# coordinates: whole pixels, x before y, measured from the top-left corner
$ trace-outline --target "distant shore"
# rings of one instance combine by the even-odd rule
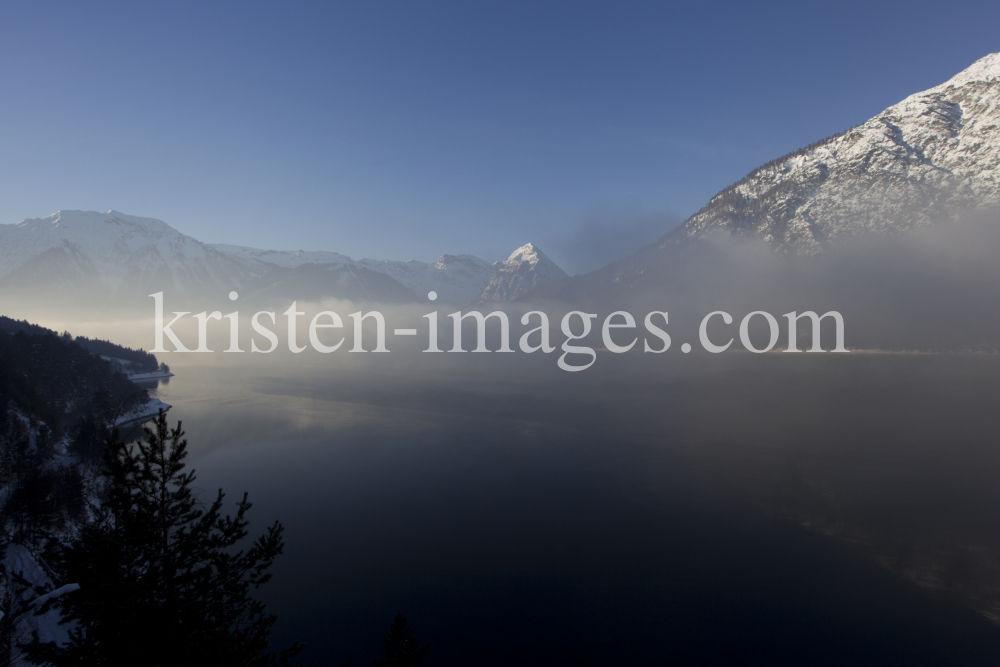
[[[130,380],[134,381],[157,380],[172,377],[175,375],[168,371],[163,371],[157,370],[157,371],[138,373],[133,373],[128,375]]]

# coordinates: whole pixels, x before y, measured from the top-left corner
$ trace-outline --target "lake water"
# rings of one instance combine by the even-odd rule
[[[250,492],[254,535],[277,517],[286,526],[286,547],[262,596],[279,616],[275,644],[305,641],[304,663],[367,665],[381,656],[381,637],[397,611],[406,615],[418,637],[432,644],[429,665],[629,664],[1000,664],[1000,596],[1000,447],[1000,359],[986,355],[698,355],[652,364],[639,355],[627,355],[572,376],[524,355],[338,355],[257,359],[168,355],[176,377],[156,391],[188,431],[191,464],[207,499],[221,485],[233,500]]]

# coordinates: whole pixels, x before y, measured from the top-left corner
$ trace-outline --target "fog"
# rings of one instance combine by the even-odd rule
[[[948,661],[990,665],[1000,653],[1000,449],[998,310],[1000,228],[995,215],[982,215],[897,237],[871,236],[844,241],[819,258],[782,256],[752,241],[709,240],[627,285],[600,281],[609,274],[596,271],[527,302],[504,305],[512,352],[502,354],[499,318],[486,322],[486,353],[455,352],[451,313],[471,310],[425,304],[386,305],[337,300],[297,301],[297,354],[288,349],[288,303],[206,299],[207,309],[238,313],[240,353],[230,353],[230,321],[208,321],[207,353],[157,353],[177,376],[156,390],[189,432],[194,467],[206,491],[221,485],[234,496],[248,489],[265,519],[280,518],[288,525],[288,547],[268,599],[281,618],[279,638],[305,638],[308,660],[367,662],[395,611],[407,613],[421,637],[434,643],[439,664],[544,663],[545,651],[564,651],[584,665],[629,656],[645,661],[672,646],[680,660],[705,654],[721,661],[773,657],[813,664],[863,663],[874,654],[913,664]],[[52,328],[151,349],[154,341],[153,299],[147,309],[113,318],[26,306],[9,313]],[[842,313],[848,353],[787,353],[787,312]],[[594,314],[590,336],[570,343],[594,350],[593,364],[578,372],[561,370],[563,315],[573,310]],[[752,311],[769,311],[781,326],[779,341],[767,355],[747,352],[739,338],[739,322]],[[547,313],[553,351],[523,352],[520,338],[541,321],[530,310]],[[615,345],[637,342],[627,353],[612,353],[602,334],[602,323],[614,311],[629,311],[637,326],[612,331]],[[361,353],[355,348],[353,313],[377,310],[385,318],[385,353],[376,352],[376,322],[365,319]],[[701,319],[713,310],[731,313],[732,325],[715,317],[706,331],[715,343],[735,339],[726,353],[709,354],[698,339]],[[267,354],[248,351],[269,344],[251,325],[257,311],[274,312],[277,349]],[[340,349],[322,354],[310,343],[309,324],[323,310],[338,314],[343,327],[316,330],[317,342]],[[664,341],[644,326],[645,314],[668,311],[670,347],[659,353]],[[172,328],[186,346],[198,347],[198,323],[188,314]],[[758,315],[749,331],[754,347],[766,348],[769,333]],[[439,353],[429,353],[428,317],[437,312]],[[463,350],[477,347],[475,321],[463,321]],[[820,329],[823,349],[833,349],[834,321],[827,318]],[[484,658],[482,646],[498,633],[507,642]],[[798,349],[809,349],[808,322],[798,328]],[[721,629],[732,639],[731,650],[711,640]],[[566,360],[582,367],[591,355],[573,353]],[[395,328],[416,328],[417,336],[396,336]]]
[[[975,212],[903,235],[866,234],[830,243],[826,252],[816,257],[777,253],[762,240],[717,235],[683,245],[653,246],[594,272],[541,286],[522,303],[476,308],[485,314],[497,308],[507,312],[515,339],[523,312],[544,310],[556,335],[562,315],[575,309],[595,314],[593,337],[600,338],[600,325],[611,312],[628,311],[640,322],[649,311],[667,311],[671,322],[666,329],[677,342],[697,343],[700,321],[712,311],[724,311],[735,317],[734,332],[748,312],[765,311],[779,319],[782,331],[777,350],[787,345],[787,327],[782,315],[791,312],[842,313],[848,348],[891,351],[997,351],[1000,311],[993,306],[1000,295],[1000,218],[995,212]],[[282,328],[282,314],[294,300],[305,314],[299,329],[304,332],[313,313],[330,309],[342,318],[350,336],[350,312],[377,310],[385,315],[388,328],[426,326],[423,316],[433,309],[439,311],[439,334],[450,337],[450,312],[474,310],[431,303],[392,304],[318,298],[312,283],[301,295],[290,289],[257,292],[241,289],[239,299],[232,303],[225,288],[180,295],[162,287],[167,322],[173,311],[240,313],[242,338],[250,335],[249,318],[258,311],[275,312],[275,330]],[[0,306],[5,314],[68,328],[139,320],[153,317],[154,299],[145,296],[110,302],[105,296],[11,292],[0,293]],[[588,247],[611,253],[619,252],[611,230],[621,231],[621,239],[637,238],[667,218],[642,218],[622,231],[606,220],[595,220],[565,240],[584,258]],[[752,322],[753,340],[768,340],[763,317]],[[808,345],[810,332],[803,325],[798,339]],[[210,323],[210,333],[224,328],[226,320]],[[151,349],[153,341],[148,333],[141,346]],[[417,338],[427,343],[424,328]]]
[[[675,330],[683,330],[690,341],[704,315],[720,309],[733,315],[738,323],[747,313],[762,309],[779,318],[785,313],[840,311],[846,322],[848,348],[894,351],[996,351],[1000,313],[994,306],[1000,293],[1000,216],[995,212],[976,212],[902,235],[865,234],[829,244],[827,251],[818,257],[779,253],[759,239],[717,235],[678,246],[649,247],[634,256],[590,274],[543,286],[535,295],[536,302],[552,307],[567,302],[580,309],[629,310],[669,310]],[[777,347],[785,345],[785,331]]]
[[[574,274],[593,271],[605,265],[622,259],[664,236],[682,222],[682,218],[673,212],[641,213],[630,210],[609,210],[601,209],[590,212],[576,228],[569,232],[543,239],[543,247],[567,273]]]

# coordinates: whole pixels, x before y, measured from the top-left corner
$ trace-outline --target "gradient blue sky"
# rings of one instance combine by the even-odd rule
[[[867,119],[907,95],[940,83],[986,54],[1000,50],[1000,2],[672,3],[505,2],[191,3],[3,3],[0,18],[0,223],[11,223],[63,209],[115,210],[160,219],[201,240],[283,249],[322,249],[378,258],[432,260],[442,253],[472,252],[492,261],[531,239],[572,270],[574,249],[587,244],[580,230],[620,226],[623,236],[650,234],[660,216],[690,216],[716,192],[767,160]]]

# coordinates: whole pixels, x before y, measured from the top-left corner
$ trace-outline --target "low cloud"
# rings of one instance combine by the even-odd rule
[[[654,242],[676,227],[684,220],[672,212],[646,213],[624,210],[619,211],[599,210],[587,216],[573,232],[547,240],[545,249],[567,272],[573,274],[586,273],[623,258]]]

